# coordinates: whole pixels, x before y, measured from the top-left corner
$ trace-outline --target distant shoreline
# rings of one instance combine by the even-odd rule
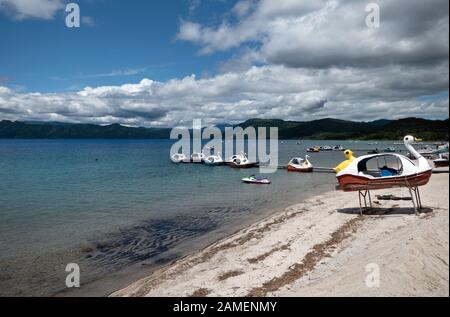
[[[171,141],[174,142],[175,140],[168,138],[1,138],[0,136],[0,141],[15,141],[13,140],[22,141],[163,141],[167,142]],[[367,142],[401,142],[396,139],[333,139],[322,139],[304,138],[302,139],[277,139],[280,141],[296,142],[309,141],[322,141],[335,142],[344,141]],[[444,143],[448,142],[448,139],[440,139],[438,140],[427,140],[420,142],[421,144]]]
[[[235,125],[222,124],[215,126],[222,131],[227,128],[241,127],[244,129],[248,127],[260,128],[274,127],[278,128],[278,139],[283,140],[359,140],[363,141],[378,140],[401,140],[404,135],[412,134],[427,141],[435,141],[448,140],[448,133],[449,123],[448,119],[442,120],[431,120],[416,118],[408,118],[393,120],[378,120],[370,122],[364,122],[348,121],[329,118],[305,122],[288,121],[273,119],[251,119]],[[166,127],[162,128],[129,127],[118,124],[104,125],[70,123],[48,122],[25,122],[2,120],[0,124],[0,139],[170,139],[171,128]]]

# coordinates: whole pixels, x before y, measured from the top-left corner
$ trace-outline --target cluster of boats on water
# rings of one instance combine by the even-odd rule
[[[345,150],[339,145],[332,147],[327,146],[308,148],[307,152],[334,151],[342,151],[347,159],[333,169],[336,173],[340,188],[346,191],[377,189],[402,186],[411,187],[422,186],[428,182],[432,169],[427,159],[439,154],[439,158],[433,160],[435,167],[449,166],[448,144],[438,145],[435,149],[427,148],[417,151],[411,146],[417,140],[407,135],[404,139],[404,145],[409,152],[407,156],[394,153],[396,149],[392,147],[385,149],[384,153],[370,152],[366,155],[355,158],[351,150]],[[182,153],[173,154],[171,158],[174,163],[202,163],[208,165],[227,165],[234,168],[250,168],[259,166],[259,162],[251,162],[244,152],[232,156],[225,160],[221,157],[220,153],[208,156],[203,153],[194,153],[189,157]],[[307,154],[304,158],[300,157],[292,158],[287,165],[287,171],[292,172],[308,173],[314,171],[314,165],[310,162],[310,158]],[[246,183],[267,184],[272,183],[265,177],[252,175],[241,180]],[[373,166],[372,160],[380,167],[375,170],[369,170],[368,165]],[[386,162],[395,160],[395,166],[391,166]],[[417,160],[416,164],[411,160]]]
[[[245,153],[241,152],[232,156],[225,161],[219,153],[212,155],[208,155],[208,156],[203,153],[193,153],[189,159],[185,154],[179,153],[174,154],[171,158],[174,163],[192,163],[203,164],[213,166],[223,165],[227,165],[233,168],[251,168],[259,166],[259,162],[254,162],[250,161]],[[266,185],[271,183],[271,181],[265,177],[252,175],[242,179],[242,182],[246,183],[255,184],[261,184]]]
[[[324,146],[314,146],[307,148],[307,152],[314,153],[320,152],[323,151],[344,151],[344,148],[340,145],[330,146],[326,145]]]
[[[203,153],[193,153],[189,159],[185,154],[181,153],[173,154],[171,158],[174,163],[192,163],[203,164],[213,166],[223,165],[227,165],[234,168],[251,168],[259,166],[259,162],[254,162],[250,161],[244,152],[242,152],[232,156],[225,161],[218,152],[216,155],[210,155],[208,156]],[[313,172],[313,166],[309,160],[310,157],[308,155],[304,158],[298,157],[292,158],[289,162],[287,166],[287,170],[293,172]]]
[[[244,152],[242,152],[232,156],[225,161],[219,153],[212,155],[208,155],[208,156],[203,153],[193,153],[189,159],[184,153],[179,153],[173,154],[171,158],[174,163],[193,163],[204,164],[213,166],[222,165],[227,165],[231,167],[238,168],[248,168],[257,167],[260,163],[250,161]]]
[[[314,146],[307,148],[307,152],[312,153],[316,153],[330,151],[344,151],[344,148],[340,145],[330,146],[324,145],[326,146]],[[368,152],[368,154],[377,154],[381,152],[388,153],[392,153],[396,152],[396,148],[392,146],[390,146],[385,148],[381,151],[377,148]],[[370,143],[368,144],[375,145],[375,143],[374,143]]]

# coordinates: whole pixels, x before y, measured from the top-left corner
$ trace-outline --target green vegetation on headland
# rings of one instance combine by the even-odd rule
[[[108,125],[104,126],[91,124],[76,124],[53,122],[24,122],[0,121],[0,138],[15,139],[162,139],[169,138],[170,134],[170,129],[164,128],[140,128],[128,127],[117,124]]]
[[[244,128],[248,126],[259,126],[264,127],[275,126],[279,128],[279,139],[306,139],[329,140],[344,140],[348,139],[357,140],[401,140],[405,135],[410,134],[428,141],[441,140],[448,140],[448,136],[449,123],[448,119],[444,120],[429,120],[418,118],[406,118],[395,120],[379,120],[368,122],[358,122],[334,119],[324,119],[305,122],[299,122],[278,120],[252,119],[238,125]]]
[[[401,140],[404,135],[411,134],[426,141],[443,140],[448,140],[449,120],[429,120],[417,118],[405,118],[396,120],[380,120],[369,122],[358,122],[333,119],[324,119],[305,122],[287,121],[276,119],[251,119],[237,125],[243,128],[251,126],[255,127],[279,127],[279,139],[310,139],[325,140],[330,139],[381,140]],[[170,135],[170,128],[142,128],[128,127],[117,124],[103,126],[90,124],[75,124],[52,122],[14,122],[5,120],[0,122],[0,138],[17,139],[91,139],[99,138],[108,139],[167,139]],[[227,125],[221,125],[222,129]]]

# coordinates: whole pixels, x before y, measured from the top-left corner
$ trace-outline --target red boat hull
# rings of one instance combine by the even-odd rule
[[[297,168],[293,166],[289,165],[288,164],[287,169],[288,171],[293,172],[308,173],[313,171],[313,167],[305,168]]]
[[[370,179],[362,176],[350,175],[344,175],[337,177],[339,183],[342,190],[348,192],[352,191],[369,190],[383,189],[399,187],[413,187],[427,185],[432,173],[431,170],[424,172],[407,176],[390,177],[382,178]]]

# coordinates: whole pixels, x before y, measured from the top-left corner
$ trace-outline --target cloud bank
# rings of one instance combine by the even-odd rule
[[[448,62],[431,67],[398,65],[381,67],[368,70],[356,68],[298,69],[270,65],[258,67],[254,66],[242,72],[232,72],[205,79],[197,79],[194,75],[180,79],[158,82],[146,79],[137,84],[128,84],[120,86],[105,86],[94,88],[89,87],[77,92],[45,94],[37,93],[18,93],[4,87],[0,87],[0,116],[5,119],[70,121],[75,122],[107,123],[118,122],[130,125],[163,126],[187,125],[195,118],[201,118],[207,123],[237,122],[255,117],[272,118],[281,118],[293,120],[308,120],[326,117],[333,117],[345,119],[366,120],[381,118],[398,118],[412,115],[430,118],[443,118],[448,116],[448,92],[436,96],[436,92],[445,92],[448,88]]]
[[[235,50],[234,57],[223,63],[219,74],[209,78],[199,78],[192,76],[160,82],[144,79],[138,83],[115,86],[88,87],[76,92],[47,94],[35,93],[20,93],[5,87],[0,87],[0,118],[18,120],[48,120],[73,122],[110,123],[117,122],[130,125],[161,126],[190,125],[193,118],[201,118],[208,124],[228,122],[233,123],[255,117],[294,120],[309,120],[327,117],[358,120],[389,119],[410,116],[430,118],[448,118],[449,101],[448,96],[449,85],[448,0],[419,1],[415,0],[378,1],[381,11],[380,28],[372,29],[365,26],[365,3],[360,1],[241,0],[215,25],[206,25],[193,21],[182,21],[177,37],[181,41],[187,41],[199,47],[200,54],[213,54],[219,51]]]
[[[366,24],[366,2],[355,0],[339,1],[335,0],[327,1],[322,0],[314,1],[284,0],[277,1],[267,0],[256,1],[250,0],[240,0],[231,11],[235,19],[227,17],[218,26],[204,26],[194,22],[184,21],[181,25],[177,38],[201,46],[200,53],[205,54],[226,50],[251,43],[260,61],[297,68],[304,67],[356,66],[365,67],[394,63],[403,64],[430,63],[448,58],[448,16],[449,2],[444,0],[431,0],[426,2],[419,0],[384,0],[376,1],[380,8],[380,28],[369,28]]]

